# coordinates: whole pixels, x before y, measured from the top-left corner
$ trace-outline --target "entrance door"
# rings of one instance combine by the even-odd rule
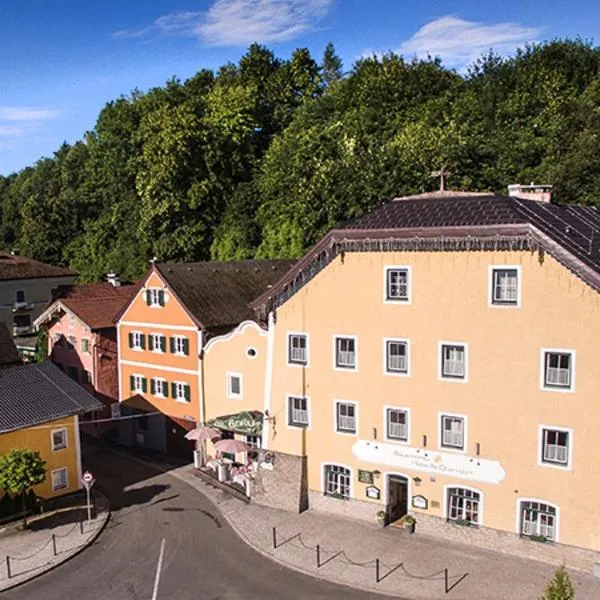
[[[408,480],[404,477],[396,475],[388,475],[388,499],[387,510],[391,522],[398,520],[408,512]]]

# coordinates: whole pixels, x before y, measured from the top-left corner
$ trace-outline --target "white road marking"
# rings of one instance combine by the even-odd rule
[[[162,538],[159,556],[153,590],[152,600],[157,600],[158,596],[158,589],[160,578],[164,554],[165,544],[165,538]]]

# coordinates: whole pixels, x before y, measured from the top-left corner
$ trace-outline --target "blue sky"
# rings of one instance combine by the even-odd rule
[[[327,42],[332,40],[347,69],[363,54],[393,50],[409,56],[427,54],[440,55],[447,65],[460,70],[474,58],[491,47],[509,55],[517,45],[560,37],[582,37],[593,41],[600,37],[600,14],[594,0],[509,0],[499,1],[327,0],[23,0],[6,0],[0,4],[0,174],[6,174],[32,164],[42,156],[51,156],[63,141],[74,142],[93,127],[99,111],[107,102],[136,88],[143,90],[162,84],[173,75],[183,80],[202,68],[215,68],[228,61],[237,61],[252,40],[267,44],[280,57],[288,57],[295,47],[307,46],[318,60]]]

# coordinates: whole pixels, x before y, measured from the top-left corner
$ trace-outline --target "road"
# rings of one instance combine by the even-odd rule
[[[160,473],[140,463],[99,449],[84,454],[84,466],[95,474],[98,486],[111,501],[113,513],[107,527],[94,544],[73,559],[44,575],[2,595],[3,600],[151,600],[161,541],[165,538],[165,551],[158,596],[159,600],[234,600],[273,599],[366,600],[374,595],[320,581],[284,568],[249,548],[220,516],[214,506],[195,489],[165,473]]]

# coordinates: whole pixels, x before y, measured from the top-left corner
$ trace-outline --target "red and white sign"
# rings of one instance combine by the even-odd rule
[[[83,473],[81,480],[85,487],[91,487],[96,482],[92,473],[88,471],[87,471]]]

